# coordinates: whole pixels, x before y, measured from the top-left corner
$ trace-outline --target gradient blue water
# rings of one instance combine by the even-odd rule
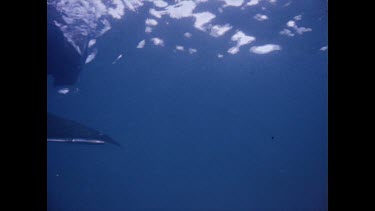
[[[78,85],[80,92],[62,96],[48,85],[48,110],[55,113],[104,131],[123,145],[121,149],[109,145],[99,146],[48,143],[48,210],[115,210],[257,210],[327,210],[327,53],[318,50],[327,43],[326,19],[318,20],[324,8],[321,4],[309,3],[304,17],[315,17],[305,24],[313,28],[313,32],[292,39],[271,33],[264,38],[274,36],[273,41],[283,47],[282,51],[264,55],[249,54],[248,47],[243,47],[237,55],[226,55],[222,60],[216,57],[217,49],[230,47],[226,41],[230,36],[214,39],[206,34],[196,33],[189,45],[198,49],[197,54],[174,52],[169,48],[149,46],[141,50],[134,47],[143,37],[138,35],[145,29],[137,26],[137,17],[125,25],[118,22],[119,27],[98,41],[99,53],[95,61],[86,66]],[[164,29],[166,45],[183,42],[183,36],[173,38],[173,30],[184,32],[192,26],[181,24]],[[114,65],[110,64],[121,53],[125,56]]]

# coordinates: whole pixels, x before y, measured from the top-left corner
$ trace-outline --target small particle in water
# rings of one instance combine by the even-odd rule
[[[57,174],[56,173],[56,177],[59,177],[61,175]]]
[[[61,94],[65,94],[69,93],[70,89],[69,91],[69,88],[63,88],[57,91],[59,92],[57,93]]]
[[[112,64],[115,64],[118,60],[122,58],[123,55],[121,53],[117,58]]]

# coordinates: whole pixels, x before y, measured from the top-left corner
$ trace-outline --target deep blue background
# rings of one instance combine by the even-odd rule
[[[120,149],[110,145],[94,146],[48,143],[48,178],[47,185],[49,210],[101,210],[257,210],[327,210],[327,53],[318,50],[327,43],[326,1],[307,1],[303,4],[293,3],[287,11],[268,11],[275,22],[269,21],[269,28],[259,29],[255,20],[246,29],[246,24],[237,22],[236,18],[241,17],[229,8],[224,10],[226,22],[238,23],[236,27],[248,34],[257,37],[258,45],[272,43],[281,45],[283,50],[264,55],[249,54],[249,45],[241,48],[239,54],[229,55],[224,52],[233,45],[229,41],[232,32],[216,39],[191,27],[194,20],[169,20],[169,26],[161,23],[153,33],[165,40],[165,48],[153,46],[148,42],[143,50],[134,48],[139,41],[151,37],[144,34],[144,24],[145,12],[127,13],[124,20],[114,23],[112,30],[98,40],[99,53],[94,61],[86,66],[78,84],[79,92],[66,95],[59,95],[48,80],[47,106],[49,111],[104,131],[124,146]],[[278,35],[285,22],[304,11],[299,25],[311,27],[313,31],[292,38]],[[186,52],[173,52],[174,45],[197,48],[198,52],[191,55]],[[188,31],[194,35],[187,41],[182,34]],[[111,65],[120,53],[124,56],[116,64]],[[225,53],[225,58],[217,59],[216,53]]]

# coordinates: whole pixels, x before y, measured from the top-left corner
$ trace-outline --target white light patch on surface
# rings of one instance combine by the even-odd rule
[[[256,5],[261,1],[259,0],[249,0],[251,1],[246,4],[248,6],[252,6]]]
[[[280,50],[281,50],[281,47],[279,45],[271,44],[265,44],[267,45],[259,46],[254,46],[250,48],[250,52],[257,54],[267,54],[273,51]]]
[[[88,48],[89,48],[96,44],[96,39],[91,39],[88,44]]]
[[[93,6],[95,9],[95,16],[98,18],[102,16],[107,12],[107,8],[105,4],[103,2],[99,1],[91,1],[90,3],[85,5],[85,7],[89,7],[87,8],[91,9],[93,8],[88,8]],[[65,3],[67,6],[66,2],[62,1],[59,1],[63,4]],[[77,1],[75,2],[82,3],[80,2],[82,1]],[[90,4],[91,2],[91,6]],[[83,4],[79,4],[81,5]]]
[[[302,15],[298,15],[293,18],[293,19],[297,21],[302,19]]]
[[[324,46],[320,48],[320,51],[324,51],[328,50],[328,46]]]
[[[184,47],[182,46],[176,45],[176,50],[183,51],[184,51]]]
[[[145,25],[146,25],[145,29],[145,33],[151,33],[153,30],[152,26],[154,26],[158,25],[158,22],[154,19],[147,18],[145,21]]]
[[[183,1],[180,1],[177,3],[173,5],[170,5],[164,8],[163,10],[159,11],[154,9],[150,9],[149,12],[152,15],[158,18],[160,18],[164,15],[169,15],[170,19],[171,18],[177,19],[190,17],[193,15],[193,11],[199,1],[197,1],[197,3],[192,0],[187,0]]]
[[[156,7],[162,8],[168,6],[168,3],[162,0],[154,0],[152,1]]]
[[[143,40],[139,42],[137,46],[137,48],[143,48],[145,46],[145,42],[147,41]]]
[[[196,19],[194,25],[197,29],[205,31],[207,29],[203,26],[205,25],[210,22],[210,21],[216,17],[215,15],[209,12],[204,12],[200,13],[193,14],[193,15]]]
[[[279,34],[291,37],[295,35],[296,34],[292,33],[292,31],[288,29],[283,29],[283,30],[279,32]]]
[[[110,21],[104,20],[100,22],[104,25],[104,26],[102,30],[100,31],[100,35],[102,35],[111,29],[111,26],[109,22]]]
[[[311,28],[301,27],[295,27],[296,32],[299,34],[303,34],[303,33],[312,31],[312,29]]]
[[[158,25],[158,22],[154,19],[149,19],[149,18],[145,20],[145,24],[148,26],[154,26]]]
[[[171,18],[179,19],[182,18],[192,16],[193,10],[195,9],[196,5],[197,4],[193,1],[189,0],[190,1],[182,1],[174,5],[171,5],[165,8],[167,13],[168,13]]]
[[[233,54],[235,54],[239,52],[239,48],[244,45],[250,44],[251,42],[255,41],[255,37],[251,36],[249,36],[245,34],[241,31],[237,31],[231,38],[231,40],[237,42],[237,44],[229,49],[228,52],[228,53]]]
[[[191,38],[192,36],[192,34],[188,32],[184,33],[184,36],[187,38]]]
[[[240,7],[243,3],[245,1],[241,0],[220,0],[223,1],[225,3],[224,6],[225,7],[231,6],[236,7]]]
[[[197,52],[197,49],[193,48],[189,48],[188,50],[190,54],[193,54]]]
[[[210,35],[214,37],[218,37],[223,35],[233,27],[228,24],[224,24],[226,25],[215,25],[211,27]]]
[[[254,19],[258,20],[259,21],[263,21],[268,19],[268,16],[260,14],[256,14],[254,17]]]
[[[185,18],[190,17],[194,17],[195,19],[194,27],[198,28],[200,30],[206,31],[205,25],[211,21],[212,19],[216,17],[215,15],[209,12],[204,12],[193,14],[193,10],[196,8],[197,4],[201,2],[206,2],[197,0],[196,1],[190,0],[186,0],[184,1],[178,1],[178,3],[166,7],[162,10],[158,11],[154,9],[150,9],[149,12],[152,15],[158,18],[160,18],[164,15],[169,15],[170,18],[177,19]]]
[[[131,10],[132,11],[137,11],[138,8],[142,6],[143,6],[143,5],[142,1],[144,0],[123,0],[123,1],[125,4],[127,9]]]
[[[70,89],[68,88],[62,88],[58,90],[59,95],[60,94],[64,94],[64,95],[69,93],[70,91]]]
[[[85,62],[85,64],[87,64],[94,60],[97,54],[97,50],[95,49],[87,58]]]
[[[288,21],[286,25],[289,27],[293,27],[292,28],[296,26],[296,25],[295,21],[289,20],[291,21]]]
[[[218,59],[219,58],[223,58],[225,56],[222,54],[217,54]]]
[[[62,19],[63,19],[65,23],[70,25],[74,23],[75,21],[75,19],[73,18],[68,17],[64,15],[63,14]]]
[[[108,10],[108,14],[110,14],[113,18],[117,19],[121,19],[121,18],[124,14],[125,6],[122,2],[121,0],[112,0],[112,4],[116,5],[115,6],[115,8],[109,8]]]
[[[232,41],[236,41],[238,44],[240,46],[248,44],[254,41],[255,39],[256,38],[252,36],[248,36],[241,31],[237,31],[236,34],[234,34],[231,38]]]
[[[235,46],[233,47],[230,48],[230,50],[229,48],[227,52],[231,54],[235,54],[239,52],[239,47]]]
[[[149,10],[149,13],[153,16],[157,18],[161,18],[162,16],[163,15],[167,13],[163,11],[158,11],[152,8]]]
[[[151,38],[151,42],[156,46],[160,46],[164,47],[164,41],[162,39],[155,37],[153,38]]]
[[[152,28],[150,26],[146,26],[145,29],[145,33],[151,33],[152,32]]]
[[[297,21],[302,19],[302,15],[297,15],[299,16],[296,16],[292,19],[297,20],[295,21],[291,20],[286,23],[287,27],[289,27],[293,29],[294,29],[294,31],[298,34],[302,35],[303,33],[312,31],[312,29],[310,28],[302,27],[298,27],[297,23],[296,25],[296,21]],[[290,36],[287,34],[289,33],[284,30],[286,29],[282,30],[284,31],[283,35],[285,35]],[[281,35],[281,32],[280,33]]]

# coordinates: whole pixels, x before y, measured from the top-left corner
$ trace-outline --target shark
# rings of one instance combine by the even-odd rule
[[[113,139],[107,135],[102,133],[102,132],[72,120],[60,117],[54,114],[47,112],[47,142],[71,143],[100,145],[103,144],[111,144],[121,148],[121,145]]]
[[[53,87],[65,87],[74,86],[79,80],[79,76],[85,64],[87,58],[89,45],[90,36],[79,33],[68,34],[68,36],[63,32],[66,27],[63,16],[60,11],[56,8],[54,4],[47,4],[47,76],[53,76]],[[107,135],[97,130],[75,121],[61,117],[51,113],[47,112],[47,142],[69,143],[82,144],[92,144],[96,145],[105,144],[111,144],[120,147],[120,144]]]

